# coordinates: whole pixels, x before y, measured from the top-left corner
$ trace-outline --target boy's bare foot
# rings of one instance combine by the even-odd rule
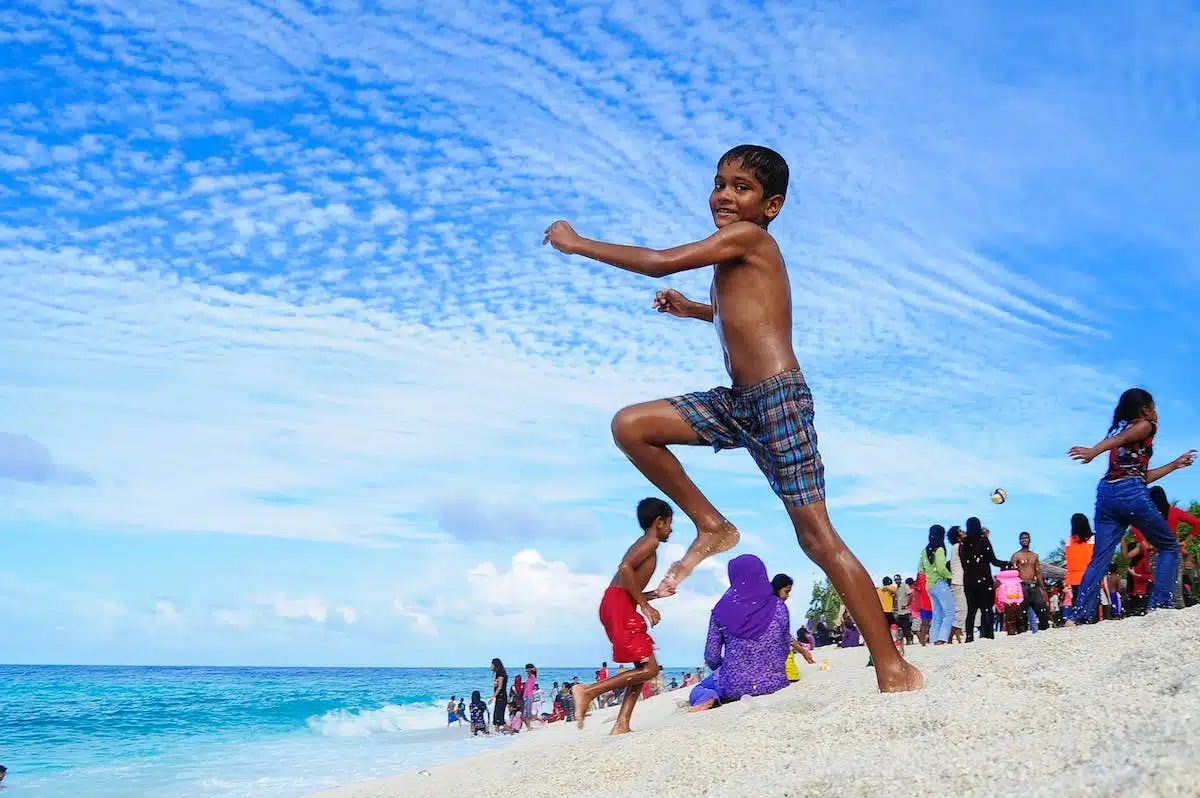
[[[877,679],[880,692],[899,692],[920,690],[924,687],[924,681],[923,674],[913,665],[901,660],[897,669],[885,672],[877,668]]]
[[[672,565],[658,587],[659,594],[664,597],[673,595],[679,586],[704,559],[714,554],[726,552],[735,547],[741,537],[737,529],[729,520],[720,519],[715,525],[705,528],[698,527],[697,536],[682,559]]]
[[[572,696],[575,706],[577,717],[577,728],[583,729],[586,715],[590,708],[591,701],[586,699],[586,691],[584,685],[574,685],[572,688]]]
[[[623,734],[630,733],[631,729],[627,724],[623,724],[619,723],[615,724],[610,732],[610,736],[613,736]]]

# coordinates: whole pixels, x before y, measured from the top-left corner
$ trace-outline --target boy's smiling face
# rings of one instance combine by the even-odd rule
[[[748,221],[764,226],[777,216],[785,200],[782,196],[764,197],[764,187],[751,170],[746,170],[740,160],[730,160],[719,164],[710,199],[710,207],[715,225],[719,229],[738,221]]]

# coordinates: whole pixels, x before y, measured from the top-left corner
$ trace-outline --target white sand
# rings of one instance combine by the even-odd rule
[[[820,649],[815,659],[832,663],[827,672],[801,663],[802,681],[773,696],[745,700],[710,712],[690,714],[675,707],[687,694],[681,690],[638,703],[631,735],[606,737],[616,710],[590,714],[584,732],[560,723],[521,737],[510,747],[426,771],[365,783],[322,794],[321,798],[417,798],[421,796],[620,796],[655,794],[666,796],[986,796],[1200,796],[1200,607],[1092,626],[933,648],[909,647],[909,658],[926,674],[927,688],[917,693],[879,695],[864,650]]]

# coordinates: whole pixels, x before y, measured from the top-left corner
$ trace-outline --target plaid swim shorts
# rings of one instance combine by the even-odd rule
[[[825,500],[824,468],[817,448],[817,436],[813,425],[814,411],[812,395],[799,368],[775,375],[751,386],[718,387],[708,391],[691,393],[667,400],[703,441],[715,450],[746,448],[767,479],[773,491],[788,505],[805,505]]]

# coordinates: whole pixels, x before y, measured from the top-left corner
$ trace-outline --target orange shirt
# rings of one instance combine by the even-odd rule
[[[1085,543],[1080,543],[1073,538],[1068,538],[1065,549],[1067,577],[1065,582],[1069,586],[1080,586],[1083,575],[1090,562],[1094,548],[1094,539],[1090,539]]]

